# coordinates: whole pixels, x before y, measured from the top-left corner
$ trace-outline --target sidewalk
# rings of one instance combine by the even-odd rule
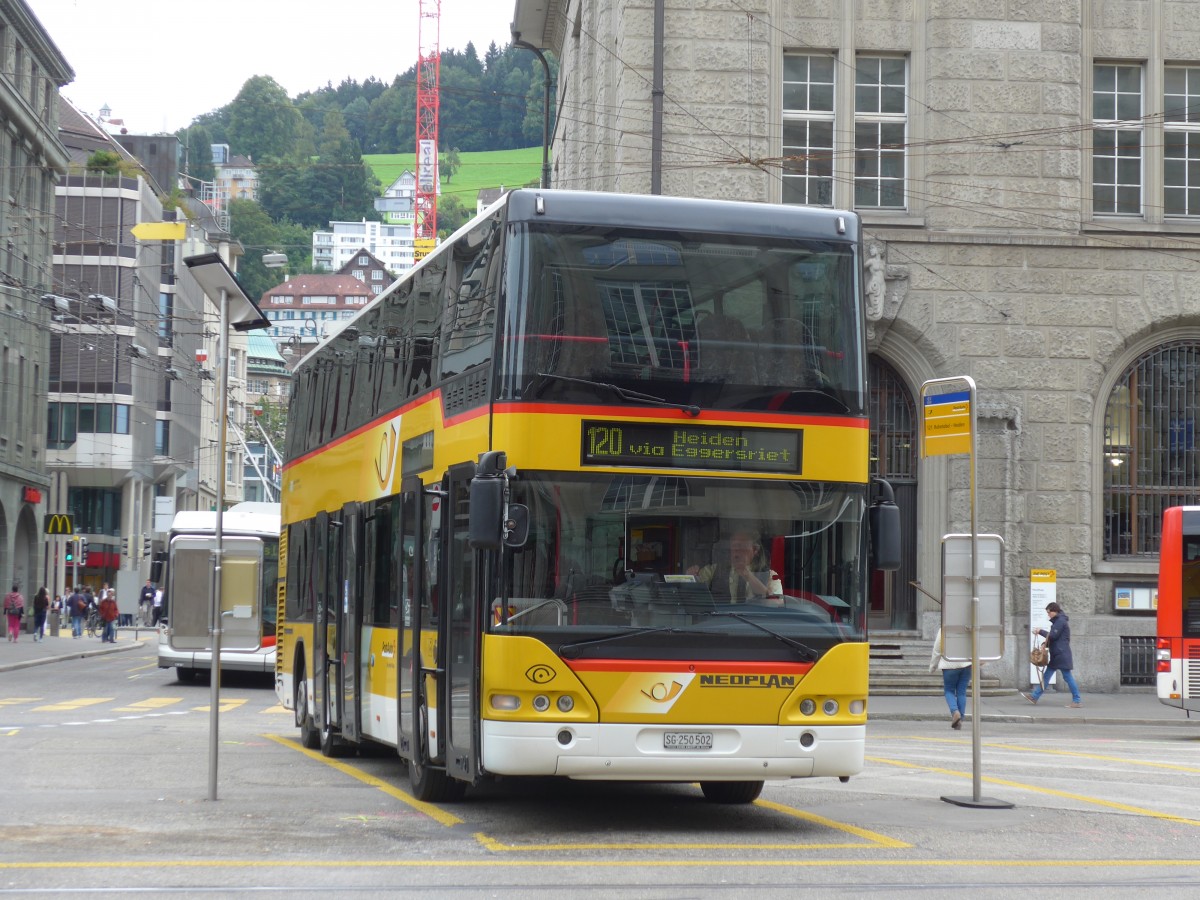
[[[1064,723],[1085,724],[1117,724],[1139,726],[1200,726],[1200,718],[1189,720],[1185,712],[1162,704],[1153,690],[1148,688],[1132,689],[1117,693],[1088,693],[1081,683],[1083,703],[1080,709],[1066,708],[1071,699],[1070,692],[1047,691],[1034,706],[1016,691],[998,696],[981,696],[979,700],[980,716],[982,722],[1034,722],[1059,725]],[[943,696],[930,694],[925,696],[873,696],[868,701],[868,720],[929,720],[949,722],[949,713]]]
[[[145,646],[148,642],[157,641],[156,630],[146,626],[118,628],[116,644],[102,643],[99,637],[84,636],[73,640],[69,624],[57,637],[47,636],[44,640],[35,642],[32,634],[23,633],[16,643],[6,641],[0,644],[0,673],[17,669],[65,660],[135,649]]]

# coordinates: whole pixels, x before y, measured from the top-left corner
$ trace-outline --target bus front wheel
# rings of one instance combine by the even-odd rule
[[[746,804],[751,803],[759,797],[764,785],[764,781],[707,781],[700,784],[704,796],[709,802],[725,804]]]
[[[300,739],[302,746],[308,749],[317,749],[320,745],[321,736],[309,711],[308,692],[308,684],[303,666],[297,666],[296,673],[294,705],[296,722],[300,729]]]
[[[465,793],[466,783],[451,778],[443,769],[434,768],[431,763],[426,742],[428,734],[428,711],[423,701],[418,709],[418,724],[419,730],[416,737],[413,758],[407,761],[411,791],[415,798],[424,802],[455,802],[461,800]]]

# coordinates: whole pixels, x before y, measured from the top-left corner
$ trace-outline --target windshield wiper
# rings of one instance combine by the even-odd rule
[[[707,634],[711,632],[680,628],[673,626],[653,626],[639,629],[623,631],[617,633],[560,645],[559,654],[565,658],[578,658],[580,648],[623,638],[633,638],[655,633],[688,634]]]
[[[552,373],[538,372],[538,376],[543,378],[559,380],[611,391],[624,400],[679,409],[694,417],[700,414],[700,407],[693,404],[683,404],[670,401],[660,397],[636,391],[629,390],[611,383],[579,378]]]
[[[820,654],[815,650],[800,642],[781,634],[743,614],[735,612],[725,612],[711,611],[707,615],[716,616],[726,616],[735,618],[761,630],[796,650],[800,653],[803,660],[813,662],[819,659]]]

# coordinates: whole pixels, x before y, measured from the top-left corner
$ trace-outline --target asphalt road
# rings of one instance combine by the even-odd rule
[[[1145,722],[1097,717],[1093,724],[1058,719],[1076,711],[1037,709],[981,722],[982,795],[1014,804],[1009,809],[972,809],[945,803],[943,795],[972,795],[971,727],[951,732],[935,703],[893,701],[892,714],[869,725],[867,771],[852,780],[769,783],[760,801],[746,807],[708,805],[695,785],[505,780],[474,789],[464,803],[432,807],[410,798],[404,766],[388,753],[332,761],[300,748],[290,714],[279,707],[267,681],[227,677],[221,692],[216,802],[209,800],[209,685],[182,685],[154,664],[153,643],[116,652],[0,672],[0,896],[95,894],[204,897],[319,893],[325,897],[374,895],[570,897],[812,896],[933,892],[995,898],[1033,890],[1039,897],[1184,895],[1200,888],[1200,724],[1166,717]]]

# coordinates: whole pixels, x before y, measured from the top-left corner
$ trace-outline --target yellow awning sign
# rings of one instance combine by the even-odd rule
[[[971,418],[970,393],[966,391],[928,395],[924,396],[924,456],[971,454]]]
[[[179,222],[143,222],[132,227],[131,231],[134,238],[146,241],[154,240],[169,241],[181,241],[186,238],[187,222],[181,221]]]

